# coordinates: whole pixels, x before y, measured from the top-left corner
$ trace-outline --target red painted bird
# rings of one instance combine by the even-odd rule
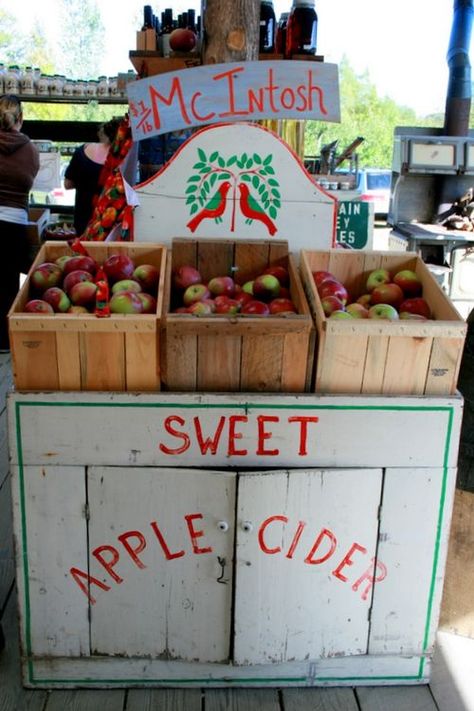
[[[214,219],[218,222],[222,220],[221,216],[225,211],[227,205],[226,200],[227,193],[231,187],[231,183],[228,181],[224,181],[220,186],[213,196],[196,216],[195,216],[186,224],[193,234],[203,219]]]
[[[250,224],[251,220],[258,220],[265,224],[269,232],[272,237],[277,231],[276,226],[264,211],[260,205],[250,193],[248,186],[241,182],[238,186],[240,193],[240,208],[243,215],[247,218],[246,222]]]

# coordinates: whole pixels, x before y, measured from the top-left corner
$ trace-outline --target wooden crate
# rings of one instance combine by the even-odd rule
[[[314,356],[314,328],[299,274],[286,242],[261,240],[243,241],[175,238],[172,244],[171,258],[168,262],[165,292],[164,315],[166,327],[165,336],[162,340],[162,377],[165,389],[178,391],[279,392],[305,392],[310,388],[311,366]],[[267,265],[277,263],[284,264],[289,270],[291,296],[298,310],[297,314],[279,317],[213,315],[202,317],[186,314],[170,313],[172,269],[188,263],[199,269],[205,282],[213,276],[232,274],[239,285],[258,275]]]
[[[108,318],[98,318],[93,314],[78,315],[70,314],[39,315],[22,312],[29,297],[29,278],[32,270],[41,262],[52,261],[64,254],[73,254],[67,242],[49,241],[43,244],[24,283],[8,314],[13,373],[16,389],[26,391],[50,390],[91,391],[160,391],[159,326],[163,304],[166,258],[166,248],[157,244],[113,243],[86,243],[86,250],[100,263],[113,254],[125,251],[137,264],[152,263],[160,270],[160,279],[157,297],[157,313],[149,315],[133,315],[113,314]]]
[[[318,340],[313,390],[322,393],[358,393],[412,395],[449,395],[455,392],[467,326],[422,260],[416,254],[405,252],[351,252],[337,249],[328,251],[302,251],[300,268],[303,282],[316,326]],[[368,319],[334,320],[325,317],[312,275],[316,270],[328,270],[344,283],[353,299],[362,294],[368,274],[377,268],[386,268],[392,273],[406,268],[415,271],[423,282],[423,294],[432,309],[434,320],[420,321],[385,321]]]

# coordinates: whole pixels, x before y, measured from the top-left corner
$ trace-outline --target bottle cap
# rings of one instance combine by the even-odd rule
[[[314,0],[293,0],[293,6],[296,7],[314,7],[315,4]]]

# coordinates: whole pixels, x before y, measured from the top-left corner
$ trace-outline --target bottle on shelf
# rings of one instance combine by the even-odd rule
[[[173,8],[166,8],[162,14],[162,26],[161,35],[162,53],[164,57],[170,57],[170,45],[169,43],[170,35],[174,28],[173,15]]]
[[[275,50],[277,54],[286,55],[286,42],[287,28],[289,13],[285,12],[281,13],[279,21],[277,27],[275,45]]]
[[[22,94],[27,95],[31,95],[35,94],[35,83],[33,70],[33,66],[26,66],[20,81],[20,89]]]
[[[276,18],[272,0],[262,0],[260,4],[260,21],[259,44],[259,53],[275,53]]]
[[[187,25],[188,29],[189,29],[196,33],[196,21],[195,10],[193,9],[188,9],[187,14]]]
[[[314,0],[293,0],[293,4],[288,19],[286,41],[286,54],[287,58],[291,58],[295,55],[302,54],[315,54],[317,47],[317,32],[318,20],[315,8]]]
[[[5,68],[4,64],[0,62],[0,90],[1,94],[4,94],[4,82]]]
[[[144,5],[143,10],[143,24],[141,30],[144,31],[148,29],[154,29],[154,23],[153,19],[154,15],[151,5]]]
[[[20,85],[21,73],[18,65],[10,65],[5,73],[4,78],[4,87],[5,93],[12,94],[19,94],[20,90]]]

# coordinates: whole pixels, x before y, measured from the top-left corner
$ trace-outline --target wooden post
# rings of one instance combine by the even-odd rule
[[[203,64],[258,60],[258,49],[260,6],[259,0],[202,0],[201,7],[201,14],[204,32],[203,40],[202,57]]]

